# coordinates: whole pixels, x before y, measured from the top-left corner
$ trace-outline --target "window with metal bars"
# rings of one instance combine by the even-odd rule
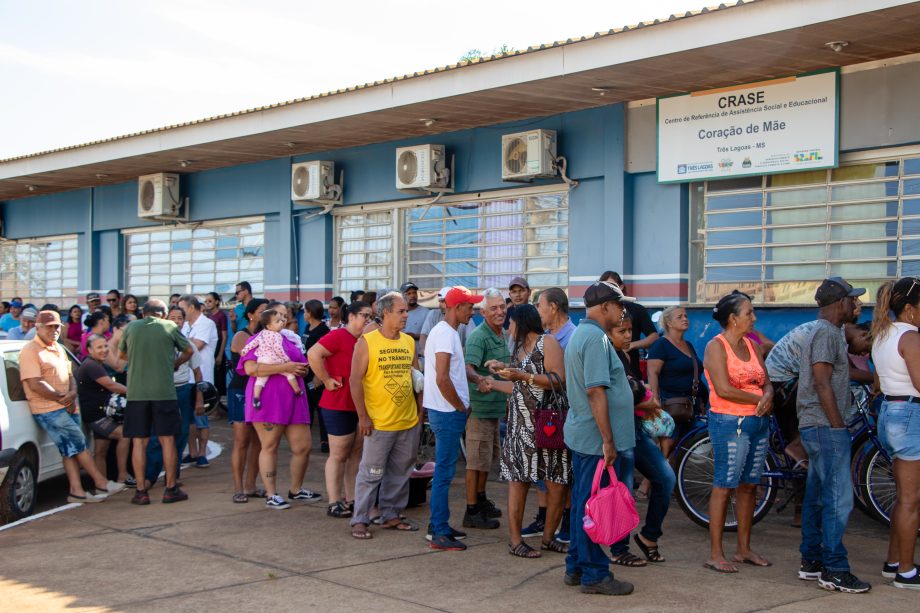
[[[78,301],[78,243],[76,235],[69,235],[13,241],[0,242],[0,293],[6,301],[15,296],[23,298],[26,303],[32,303],[39,307],[46,303],[53,303],[63,308]]]
[[[866,299],[873,302],[876,289],[886,280],[920,273],[920,157],[906,157],[848,164],[835,169],[713,181],[691,185],[691,302],[711,303],[735,288],[754,294],[755,302],[769,304],[812,304],[816,282],[830,276],[842,276],[852,284],[869,288]]]

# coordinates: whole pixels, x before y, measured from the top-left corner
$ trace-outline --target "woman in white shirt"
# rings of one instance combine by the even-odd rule
[[[883,571],[883,576],[894,579],[893,586],[903,588],[920,589],[920,577],[914,563],[914,552],[920,515],[920,335],[917,330],[920,323],[920,278],[906,277],[896,282],[888,282],[879,288],[871,329],[873,341],[872,354],[884,399],[879,417],[878,428],[881,441],[894,460],[893,469],[897,492],[897,499],[891,513],[891,530],[888,555]]]

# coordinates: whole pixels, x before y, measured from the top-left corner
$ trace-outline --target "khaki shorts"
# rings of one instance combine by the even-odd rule
[[[467,419],[466,434],[466,469],[489,473],[494,458],[499,456],[499,420],[495,418],[478,418],[471,416]]]

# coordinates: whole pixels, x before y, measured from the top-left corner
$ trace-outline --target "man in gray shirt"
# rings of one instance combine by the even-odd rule
[[[852,319],[855,299],[866,292],[865,288],[854,288],[839,276],[823,280],[814,297],[819,307],[819,320],[808,342],[803,343],[800,361],[797,407],[801,440],[810,459],[802,511],[802,531],[800,580],[817,580],[824,590],[858,593],[870,591],[871,585],[858,579],[850,571],[847,554],[842,540],[853,504],[853,494],[850,476],[850,438],[847,422],[852,413],[850,397],[847,346],[841,326]]]

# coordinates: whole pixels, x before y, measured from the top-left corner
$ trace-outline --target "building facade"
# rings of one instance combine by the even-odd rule
[[[838,274],[873,291],[884,281],[920,271],[920,6],[902,2],[798,2],[770,0],[693,14],[461,66],[451,67],[270,108],[22,158],[0,161],[0,295],[68,306],[89,292],[118,288],[141,297],[217,291],[229,299],[238,280],[249,280],[256,293],[282,299],[328,299],[355,289],[375,290],[413,280],[429,298],[442,286],[505,287],[512,276],[525,275],[534,288],[563,286],[576,303],[586,286],[606,270],[621,271],[631,292],[647,305],[692,304],[696,339],[713,334],[710,305],[735,287],[752,293],[760,310],[760,329],[774,337],[813,314],[813,293],[819,279]],[[658,182],[656,97],[754,82],[829,68],[839,68],[839,165],[831,169],[668,184]],[[521,183],[503,180],[503,135],[539,130],[554,130],[570,183],[558,176]],[[407,194],[396,189],[396,148],[425,144],[443,145],[452,163],[452,194]],[[291,200],[292,165],[315,160],[331,160],[344,175],[342,204],[324,208]],[[138,176],[161,172],[179,174],[178,199],[187,206],[187,220],[153,221],[138,216]],[[847,42],[839,52],[825,46],[834,40]]]

